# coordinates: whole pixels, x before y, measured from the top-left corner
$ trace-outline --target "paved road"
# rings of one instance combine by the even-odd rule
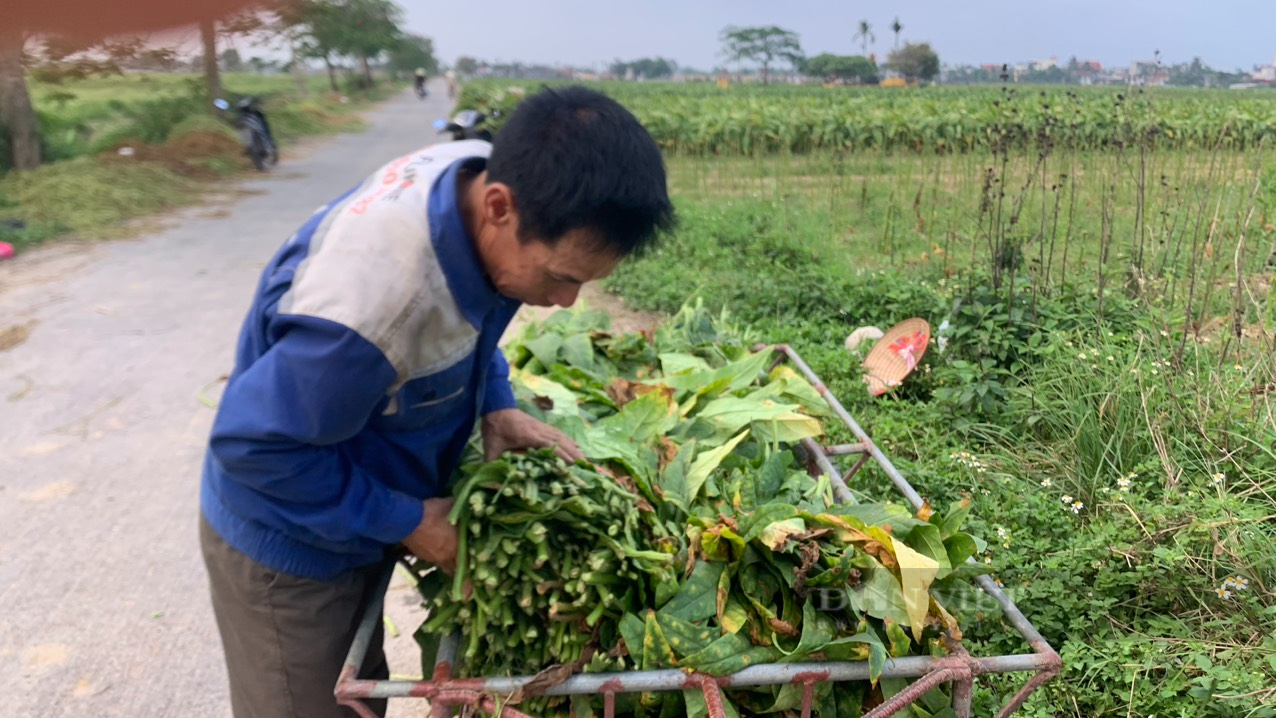
[[[166,219],[167,227],[130,241],[54,246],[0,265],[0,715],[13,718],[228,717],[221,651],[206,594],[206,580],[196,541],[198,470],[213,413],[198,397],[218,395],[218,379],[230,370],[235,336],[260,270],[277,246],[318,207],[388,160],[436,139],[429,122],[448,111],[446,93],[438,82],[425,102],[406,92],[371,114],[367,132],[343,136],[288,155],[273,175],[243,183],[249,193],[212,207],[191,208]],[[398,585],[387,602],[404,634],[392,642],[392,671],[417,674],[410,634],[417,624],[410,589]]]

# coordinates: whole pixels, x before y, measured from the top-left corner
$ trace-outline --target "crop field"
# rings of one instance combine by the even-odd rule
[[[1276,716],[1276,309],[1270,289],[1276,270],[1276,93],[1137,89],[748,87],[619,82],[601,87],[634,111],[664,149],[680,225],[656,250],[623,268],[607,285],[634,307],[672,313],[696,299],[749,339],[794,344],[936,508],[972,497],[971,533],[989,540],[980,556],[1065,660],[1064,674],[1025,705],[1025,716]],[[858,357],[843,347],[845,337],[860,325],[887,327],[914,315],[928,320],[938,335],[915,374],[894,394],[871,400],[861,385]],[[954,611],[973,654],[1023,650],[997,612],[975,604]],[[461,105],[510,109],[521,96],[507,81],[466,85]],[[1010,683],[986,676],[976,697],[975,715],[986,715],[1012,693]],[[866,467],[854,489],[889,498],[883,475]]]

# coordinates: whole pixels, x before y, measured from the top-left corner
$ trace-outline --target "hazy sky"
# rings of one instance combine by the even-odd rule
[[[670,57],[683,65],[706,70],[718,63],[718,32],[726,25],[777,25],[797,32],[807,56],[825,52],[859,54],[859,44],[851,40],[861,19],[869,20],[877,40],[869,47],[882,57],[894,44],[889,26],[898,14],[904,41],[929,41],[945,63],[972,64],[1025,61],[1057,56],[1062,63],[1072,56],[1125,66],[1133,59],[1151,59],[1158,48],[1167,63],[1186,61],[1198,55],[1214,67],[1229,70],[1272,62],[1276,52],[1276,0],[1023,0],[997,3],[950,0],[899,0],[873,3],[824,0],[630,0],[622,3],[593,0],[484,0],[447,3],[401,0],[411,31],[433,37],[438,55],[449,64],[462,54],[489,60],[592,66],[618,59],[658,56]]]

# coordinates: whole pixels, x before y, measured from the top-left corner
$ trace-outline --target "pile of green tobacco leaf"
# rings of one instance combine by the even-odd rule
[[[908,686],[905,679],[878,679],[889,657],[945,654],[961,635],[955,620],[932,596],[980,571],[967,561],[983,544],[959,530],[970,504],[917,515],[896,504],[835,504],[827,477],[811,478],[792,450],[802,439],[822,437],[826,406],[811,384],[767,351],[753,352],[698,307],[689,307],[653,334],[611,334],[605,314],[562,311],[528,330],[507,349],[520,407],[572,436],[592,463],[568,465],[547,449],[466,465],[455,485],[453,519],[462,538],[457,574],[450,577],[422,566],[418,584],[431,613],[418,633],[428,676],[440,636],[460,631],[456,676],[541,675],[541,687],[581,672],[676,668],[720,676],[762,663],[867,660],[873,681],[817,685],[815,700],[818,715],[856,716]],[[731,715],[782,715],[801,708],[802,686],[727,690]],[[701,716],[707,713],[698,691],[618,696],[618,715]],[[601,696],[549,697],[517,695],[520,710],[537,715],[601,715]],[[919,718],[950,714],[948,695],[935,688],[910,710]]]

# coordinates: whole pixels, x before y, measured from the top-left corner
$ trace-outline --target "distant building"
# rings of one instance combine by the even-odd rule
[[[1133,61],[1129,69],[1128,81],[1131,85],[1154,86],[1165,86],[1169,80],[1169,71],[1158,62],[1140,61]]]
[[[1256,67],[1252,79],[1255,83],[1276,83],[1276,58],[1274,58],[1272,63],[1268,65]]]
[[[1077,60],[1075,65],[1069,64],[1074,76],[1079,84],[1084,85],[1088,85],[1103,84],[1103,66],[1099,61],[1089,60]]]
[[[1057,57],[1052,57],[1042,60],[1036,60],[1031,63],[1031,69],[1034,71],[1043,72],[1055,67],[1058,67],[1058,62]]]

